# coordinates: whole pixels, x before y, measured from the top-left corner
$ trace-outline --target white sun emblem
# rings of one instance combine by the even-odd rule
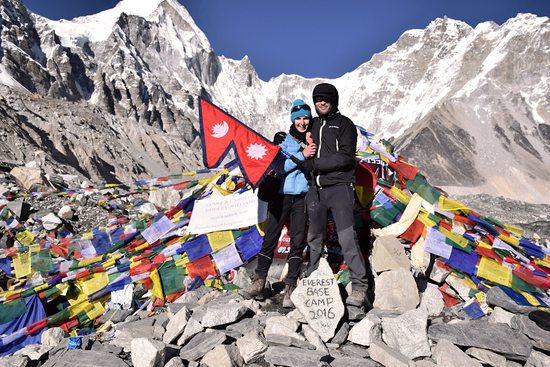
[[[212,132],[211,136],[215,138],[221,138],[225,136],[229,130],[229,127],[227,123],[228,122],[222,121],[222,123],[219,123],[212,126]]]
[[[249,145],[246,149],[247,155],[252,159],[257,159],[255,160],[263,159],[267,152],[267,150],[266,145],[253,143]]]

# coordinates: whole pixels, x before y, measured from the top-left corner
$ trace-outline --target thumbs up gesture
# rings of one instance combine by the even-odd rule
[[[306,135],[306,141],[308,145],[307,146],[303,151],[304,156],[306,159],[309,158],[314,157],[316,153],[317,147],[313,140],[311,132],[307,132]]]

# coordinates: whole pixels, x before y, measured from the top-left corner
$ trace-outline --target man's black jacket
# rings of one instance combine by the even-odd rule
[[[311,131],[313,140],[317,145],[317,152],[314,159],[308,165],[312,172],[313,179],[318,187],[323,187],[341,184],[349,184],[355,182],[355,168],[356,164],[355,157],[357,142],[357,131],[355,126],[350,119],[337,112],[327,116],[313,118]]]

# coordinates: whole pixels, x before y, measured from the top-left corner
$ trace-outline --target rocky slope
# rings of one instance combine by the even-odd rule
[[[310,101],[310,92],[319,79],[306,79],[296,75],[284,75],[262,82],[248,58],[233,60],[217,55],[185,9],[176,0],[121,2],[114,8],[95,15],[64,21],[52,21],[29,12],[19,0],[1,0],[2,28],[0,39],[0,82],[8,87],[5,110],[13,110],[13,116],[26,114],[9,101],[27,99],[28,121],[35,126],[46,124],[50,128],[38,127],[40,133],[48,137],[53,130],[64,131],[67,121],[61,126],[56,115],[71,111],[71,121],[80,121],[86,132],[101,124],[119,134],[90,134],[105,142],[79,149],[69,144],[57,154],[50,155],[48,145],[42,147],[59,169],[75,169],[93,180],[124,180],[186,170],[201,164],[198,131],[197,96],[204,96],[268,137],[276,131],[287,128],[289,102],[298,96]],[[547,192],[550,180],[550,126],[549,73],[550,21],[545,17],[521,14],[501,25],[488,22],[473,28],[462,22],[446,18],[435,20],[424,29],[405,32],[393,45],[356,69],[332,81],[341,92],[341,110],[358,124],[382,137],[393,139],[400,152],[423,170],[433,184],[444,187],[452,194],[486,193],[531,202],[550,202]],[[6,150],[7,155],[20,158],[30,153],[16,149],[17,153]],[[48,138],[57,146],[63,145],[61,135]]]

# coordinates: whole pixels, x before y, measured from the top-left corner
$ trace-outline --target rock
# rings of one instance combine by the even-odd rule
[[[383,273],[375,279],[375,297],[374,306],[384,310],[389,310],[403,312],[410,310],[415,309],[419,302],[419,298],[417,286],[412,274],[407,269],[399,268],[400,269],[391,270]]]
[[[356,344],[365,346],[369,346],[373,341],[381,339],[381,320],[375,314],[369,313],[365,318],[351,328],[348,336],[348,340]]]
[[[403,244],[394,236],[383,236],[381,237],[377,237],[373,244],[372,257],[372,266],[374,271],[378,273],[399,268],[403,268],[409,270],[410,266],[410,262],[404,250]]]
[[[261,306],[259,302],[253,299],[248,299],[250,300],[245,300],[240,303],[245,306],[255,314],[257,314],[260,310]]]
[[[62,207],[61,207],[57,214],[59,218],[66,220],[70,220],[73,218],[74,214],[74,212],[70,206],[66,205]]]
[[[166,331],[163,337],[163,343],[169,344],[173,342],[184,330],[188,320],[190,316],[190,312],[187,307],[184,307],[174,315],[169,321],[166,327]]]
[[[547,331],[541,328],[533,321],[529,317],[525,315],[515,315],[511,320],[511,328],[518,330],[529,337],[531,339],[535,341],[535,346],[546,351],[550,351],[550,331]]]
[[[428,337],[435,341],[446,339],[452,343],[463,346],[474,347],[491,350],[503,355],[515,358],[527,358],[530,353],[532,347],[532,343],[526,336],[504,324],[492,324],[478,320],[470,322],[460,322],[452,324],[441,324],[431,325],[428,330]]]
[[[264,339],[258,335],[254,333],[245,334],[242,338],[237,339],[236,343],[240,353],[243,359],[246,364],[256,361],[267,349],[268,347]]]
[[[100,323],[106,323],[107,321],[111,321],[116,324],[117,324],[125,320],[128,316],[132,315],[133,312],[130,310],[122,310],[118,309],[116,310],[109,310],[98,319]],[[114,293],[116,292],[113,292],[110,294]]]
[[[328,350],[324,343],[316,331],[308,325],[306,324],[302,326],[302,331],[307,341],[314,346],[316,350],[321,351],[327,354],[329,354]]]
[[[195,289],[191,291],[185,293],[180,297],[175,300],[174,303],[198,303],[198,300],[211,291],[211,289],[205,286],[201,286],[201,287]]]
[[[181,197],[179,191],[175,190],[171,187],[162,188],[157,190],[150,191],[148,201],[153,204],[162,209],[169,209],[175,206],[179,203]]]
[[[450,285],[456,292],[461,298],[466,300],[470,298],[469,293],[470,295],[471,288],[469,287],[465,284],[463,279],[458,277],[451,274],[451,275],[446,278],[446,283]]]
[[[25,167],[15,167],[9,172],[21,185],[25,190],[30,191],[44,191],[49,187],[43,173],[39,168]]]
[[[131,359],[134,367],[163,367],[164,365],[166,351],[164,342],[143,337],[134,339],[131,343]]]
[[[346,357],[339,357],[330,362],[330,366],[333,367],[376,367],[377,365],[374,361],[360,358]]]
[[[42,223],[43,227],[47,230],[53,230],[60,226],[62,224],[62,220],[54,214],[50,213],[45,216],[41,218]]]
[[[249,309],[245,306],[239,303],[233,302],[234,303],[216,305],[208,307],[206,313],[202,319],[201,323],[203,327],[212,327],[229,324],[237,321],[244,316]]]
[[[527,314],[532,311],[536,311],[538,309],[533,306],[523,306],[519,305],[506,294],[501,288],[497,286],[492,286],[488,291],[486,297],[486,302],[490,305],[494,306],[498,306],[504,309],[513,313]]]
[[[182,359],[178,357],[173,357],[163,366],[166,367],[185,367],[185,365]]]
[[[340,327],[333,338],[329,341],[332,343],[338,344],[342,344],[347,340],[350,328],[349,323],[345,322],[340,326]]]
[[[270,346],[265,354],[264,358],[266,362],[276,365],[299,367],[319,366],[326,356],[325,353],[317,351],[305,351],[301,349],[293,347],[275,346]]]
[[[350,343],[346,344],[344,344],[341,348],[342,352],[346,354],[346,356],[348,356],[360,358],[368,358],[369,356],[368,349],[362,346],[357,345]]]
[[[68,337],[68,333],[62,329],[58,327],[53,327],[44,331],[41,335],[41,342],[43,347],[47,349],[53,348],[57,346],[67,337]]]
[[[404,314],[394,318],[382,318],[382,337],[384,342],[391,347],[397,349],[406,356],[411,359],[419,357],[425,357],[431,354],[427,336],[427,315],[423,309],[416,309],[404,313]]]
[[[506,358],[503,356],[495,353],[488,350],[477,348],[470,348],[466,350],[466,354],[473,357],[482,362],[491,366],[498,367],[506,367]]]
[[[15,214],[20,221],[23,221],[27,219],[30,211],[31,210],[31,206],[27,203],[21,200],[15,200],[7,203],[7,207]]]
[[[450,271],[438,266],[438,261],[435,261],[434,265],[430,274],[430,279],[434,281],[434,282],[438,284],[442,284],[443,282],[447,277],[450,273]]]
[[[430,360],[418,360],[416,361],[415,362],[415,367],[437,367],[437,365],[433,362]]]
[[[35,361],[37,361],[41,359],[43,355],[47,354],[48,350],[44,348],[39,344],[29,344],[31,345],[27,345],[21,349],[17,350],[14,354],[15,355],[22,355],[27,356],[30,360]]]
[[[376,340],[371,343],[369,349],[369,355],[371,359],[379,363],[384,366],[393,367],[408,367],[414,365],[412,360],[409,359],[398,351],[390,347],[381,341]]]
[[[424,309],[428,316],[436,316],[440,315],[443,310],[445,306],[442,294],[435,285],[428,284],[427,288],[422,294],[419,308]]]
[[[6,356],[0,357],[0,366],[7,367],[27,367],[29,360],[26,356],[16,355],[12,355],[10,356]]]
[[[538,351],[534,350],[533,350],[529,356],[529,357],[525,365],[525,367],[546,367],[550,366],[550,356]]]
[[[197,360],[201,358],[208,352],[218,345],[223,343],[227,338],[224,332],[214,330],[209,331],[211,332],[203,332],[196,335],[180,350],[180,357],[185,360],[189,361],[193,361]]]
[[[239,367],[243,365],[243,359],[241,356],[237,347],[233,345],[219,345],[204,355],[200,363],[210,367]]]
[[[347,313],[348,315],[348,319],[349,321],[353,321],[362,320],[365,316],[366,315],[364,310],[363,309],[363,308],[347,305],[346,306]]]
[[[440,339],[437,344],[434,348],[432,353],[433,357],[436,361],[438,367],[483,367],[480,363],[471,358],[459,348],[449,341],[445,339]]]
[[[291,299],[295,306],[302,314],[312,328],[319,334],[323,341],[327,341],[333,337],[338,324],[344,313],[344,307],[337,282],[327,261],[322,258],[317,269],[308,277],[299,280],[297,287],[291,295]]]
[[[226,330],[231,331],[239,332],[242,336],[246,334],[253,333],[258,333],[262,332],[264,328],[260,326],[258,318],[254,317],[255,318],[245,318],[235,324],[231,324],[226,327]]]
[[[297,331],[300,325],[296,320],[288,318],[289,317],[283,316],[273,316],[275,317],[270,317],[266,319],[266,330],[274,328],[284,327],[292,331]]]
[[[50,357],[41,367],[74,367],[76,363],[80,367],[95,367],[99,366],[120,367],[129,367],[124,361],[113,354],[99,351],[74,349],[66,349],[53,358]]]
[[[191,316],[191,317],[187,322],[184,329],[183,333],[179,339],[178,339],[176,344],[179,345],[183,345],[194,336],[204,330],[203,326],[196,320],[194,316]]]
[[[307,323],[307,322],[303,315],[299,310],[295,308],[290,312],[287,314],[286,315],[286,316],[299,322],[303,324],[303,323]]]
[[[131,343],[133,339],[141,337],[144,335],[154,335],[154,326],[144,326],[138,323],[134,324],[133,322],[119,327],[115,333],[115,337],[110,343],[116,346],[121,347],[127,352],[130,352],[131,348]]]
[[[504,323],[511,327],[511,321],[512,319],[515,315],[512,313],[507,311],[502,308],[497,306],[493,310],[493,311],[489,317],[488,320],[489,323]]]

